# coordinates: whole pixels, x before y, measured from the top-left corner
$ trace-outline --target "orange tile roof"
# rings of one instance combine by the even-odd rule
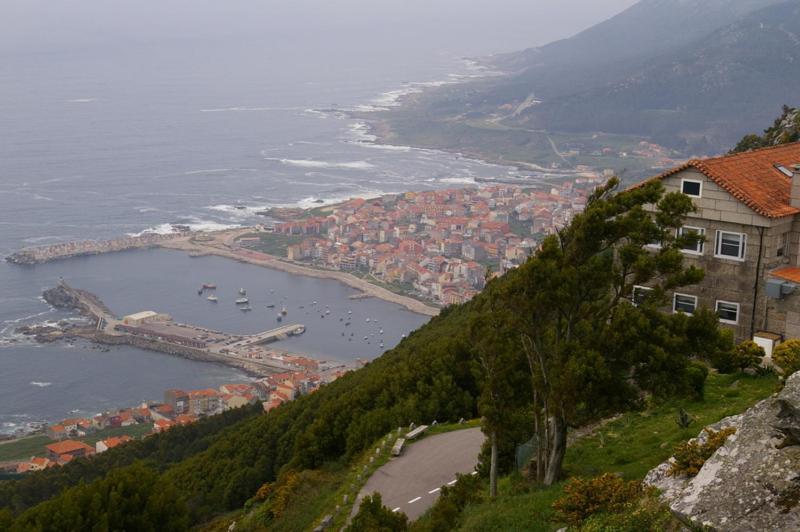
[[[800,209],[790,206],[791,179],[776,168],[778,164],[791,170],[793,165],[800,164],[800,141],[788,144],[759,149],[743,153],[706,159],[693,159],[680,166],[671,169],[651,179],[663,179],[689,168],[695,168],[733,196],[757,213],[769,218],[779,218],[800,213]]]
[[[82,442],[73,440],[65,440],[63,441],[47,445],[46,448],[47,449],[55,454],[60,455],[82,450],[89,452],[94,452],[94,448]]]
[[[800,268],[797,267],[787,266],[769,272],[769,275],[782,279],[798,283],[800,283]]]

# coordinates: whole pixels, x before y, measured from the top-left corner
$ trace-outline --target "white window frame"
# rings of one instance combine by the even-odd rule
[[[714,257],[716,258],[732,260],[742,262],[745,260],[747,240],[747,234],[731,231],[717,230],[715,234],[714,251]],[[737,235],[741,237],[740,246],[740,252],[738,257],[721,254],[722,240],[722,234]]]
[[[701,198],[703,190],[703,180],[690,179],[682,178],[681,181],[681,193],[693,198]],[[699,184],[700,189],[698,195],[689,194],[684,191],[684,183],[687,182],[692,183]]]
[[[654,290],[653,288],[641,285],[635,285],[632,287],[631,296],[631,301],[634,306],[638,306],[638,303],[636,301],[636,292],[637,290],[641,290],[647,292],[651,292]]]
[[[686,229],[694,231],[699,235],[703,237],[703,239],[695,243],[700,248],[690,249],[680,248],[683,253],[700,256],[704,254],[705,234],[705,228],[698,227],[692,226],[681,226],[676,231],[676,236],[678,237],[682,236],[682,231]]]
[[[731,320],[720,318],[719,322],[728,324],[737,325],[739,321],[738,320],[740,313],[740,304],[735,302],[728,301],[722,300],[716,300],[715,307],[715,312],[719,313],[719,309],[720,303],[727,305],[735,306],[736,310],[736,320]]]
[[[681,293],[676,292],[673,296],[673,303],[672,307],[673,311],[673,314],[678,313],[683,313],[690,316],[693,315],[697,308],[698,300],[697,296]],[[676,309],[677,297],[685,297],[690,298],[694,300],[694,307],[692,312],[688,312],[681,310]]]

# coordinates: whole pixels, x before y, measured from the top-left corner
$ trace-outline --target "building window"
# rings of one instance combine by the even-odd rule
[[[788,246],[788,237],[789,233],[787,232],[779,236],[778,241],[778,246],[776,252],[776,256],[781,257],[786,255]]]
[[[675,293],[673,301],[673,313],[682,312],[690,315],[693,314],[697,307],[697,297],[691,295]]]
[[[694,234],[699,235],[700,239],[694,243],[682,246],[682,250],[687,253],[699,255],[702,255],[704,250],[704,241],[705,229],[696,227],[685,226],[677,229],[677,236],[680,237],[685,235]]]
[[[686,179],[682,179],[681,184],[681,191],[688,196],[693,197],[700,198],[702,190],[702,181],[690,180]]]
[[[739,303],[717,300],[716,303],[716,311],[722,323],[734,324],[738,324],[739,307],[740,309]]]
[[[737,260],[744,260],[746,243],[746,235],[742,233],[737,233],[722,231],[716,231],[715,250],[715,256],[719,258],[725,258]]]
[[[643,303],[648,295],[653,289],[645,286],[635,285],[632,290],[631,299],[632,303],[637,306]]]

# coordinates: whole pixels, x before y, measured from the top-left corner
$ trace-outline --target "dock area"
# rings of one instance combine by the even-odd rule
[[[85,315],[93,319],[94,327],[83,330],[77,335],[104,344],[124,344],[198,360],[222,363],[240,368],[257,375],[267,375],[278,372],[293,371],[300,369],[316,369],[317,363],[305,357],[269,347],[267,344],[306,332],[304,324],[289,324],[253,335],[233,334],[176,322],[168,315],[150,311],[145,311],[122,317],[115,316],[94,294],[72,287],[62,280],[56,289],[48,292],[57,291],[61,300],[68,302],[68,306],[79,310]]]

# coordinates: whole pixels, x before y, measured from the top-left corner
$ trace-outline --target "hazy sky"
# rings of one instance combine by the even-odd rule
[[[327,26],[326,36],[334,27],[344,40],[371,39],[397,40],[399,46],[428,47],[456,53],[471,54],[507,51],[538,45],[573,34],[615,14],[633,4],[634,0],[259,0],[2,0],[0,23],[0,54],[15,54],[47,52],[65,49],[104,46],[125,46],[134,43],[156,43],[177,40],[215,42],[259,42],[267,35],[273,41],[284,36],[295,39],[300,35],[312,42],[315,38],[315,29]]]

